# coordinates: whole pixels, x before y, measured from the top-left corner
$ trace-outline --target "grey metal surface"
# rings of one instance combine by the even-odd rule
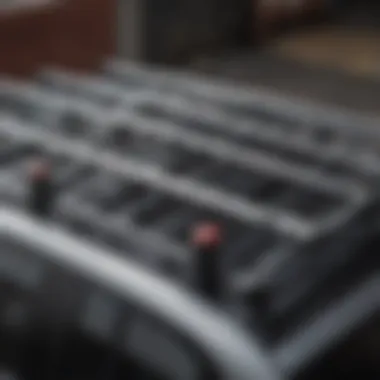
[[[247,339],[247,333],[227,316],[204,303],[200,303],[198,299],[184,290],[172,286],[156,274],[145,271],[134,264],[117,258],[116,254],[109,254],[86,242],[74,239],[60,230],[43,223],[39,223],[13,210],[1,209],[0,214],[0,233],[9,234],[28,246],[36,249],[47,259],[61,265],[81,272],[85,278],[89,278],[117,293],[128,301],[139,305],[160,317],[167,323],[171,324],[191,337],[222,370],[223,379],[238,380],[250,380],[254,379],[273,380],[281,378],[270,359],[263,348],[254,345],[251,339]]]
[[[188,244],[188,232],[196,221],[207,219],[220,221],[226,228],[227,236],[221,251],[226,286],[221,306],[241,322],[254,337],[265,342],[278,357],[282,368],[292,372],[330,347],[328,338],[319,340],[320,348],[294,360],[294,368],[286,362],[287,344],[295,356],[314,341],[316,335],[300,334],[300,329],[325,329],[323,320],[330,312],[340,318],[339,307],[330,311],[328,303],[340,305],[345,295],[354,294],[353,290],[363,285],[377,265],[365,243],[378,234],[378,196],[379,158],[376,154],[377,134],[369,125],[361,132],[348,114],[325,111],[321,116],[313,106],[302,105],[286,108],[293,102],[277,96],[249,93],[243,88],[235,98],[231,87],[181,75],[171,77],[169,72],[157,73],[135,66],[131,73],[116,73],[100,78],[78,78],[72,75],[49,72],[39,77],[36,83],[23,87],[13,83],[7,86],[14,89],[13,103],[9,104],[2,98],[3,119],[0,130],[0,136],[11,144],[31,145],[44,152],[54,161],[60,155],[73,166],[91,166],[96,172],[74,181],[68,180],[61,192],[53,219],[61,226],[105,246],[118,246],[126,257],[135,259],[152,269],[168,276],[188,289],[193,286],[191,250]],[[86,126],[76,134],[69,133],[75,123],[61,123],[61,119],[75,111]],[[270,293],[266,310],[256,303],[255,294],[264,288]],[[0,190],[8,196],[13,189],[0,184]],[[362,153],[357,161],[351,157],[354,152]],[[6,164],[4,168],[12,173],[15,166]],[[32,94],[25,102],[20,92]],[[128,191],[124,193],[119,183],[124,181]],[[16,177],[13,187],[23,188]],[[48,123],[45,114],[54,116]],[[58,164],[57,175],[63,177]]]
[[[318,357],[318,351],[323,347],[324,351],[327,346],[333,347],[343,340],[354,330],[365,324],[369,319],[379,313],[380,307],[379,301],[380,287],[380,275],[377,273],[369,279],[351,294],[344,298],[338,303],[330,307],[325,314],[317,318],[302,328],[293,341],[287,342],[282,346],[278,347],[275,354],[276,360],[285,373],[299,372],[312,363],[315,358]]]

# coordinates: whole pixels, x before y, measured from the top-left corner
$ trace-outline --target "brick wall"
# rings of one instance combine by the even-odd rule
[[[97,67],[106,55],[114,54],[115,48],[114,22],[116,10],[115,0],[67,0],[39,7],[0,12],[0,72],[13,75],[31,75],[43,65],[57,65],[69,68],[89,70]]]

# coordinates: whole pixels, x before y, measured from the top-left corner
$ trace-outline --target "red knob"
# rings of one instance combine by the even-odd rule
[[[31,180],[34,181],[45,180],[50,178],[51,176],[51,168],[48,162],[42,159],[35,159],[30,163],[29,168],[29,175]]]
[[[221,244],[222,236],[221,228],[218,224],[211,222],[203,222],[195,227],[193,231],[192,238],[192,242],[196,248],[205,249],[211,248],[209,249],[217,248]]]
[[[223,297],[223,293],[224,285],[220,266],[221,258],[218,253],[220,248],[222,238],[221,229],[218,224],[209,222],[204,222],[197,225],[192,232],[192,243],[194,247],[194,261],[197,287],[202,294],[207,297],[216,300]]]
[[[29,179],[30,183],[29,194],[29,209],[35,214],[45,218],[51,214],[55,198],[55,192],[53,186],[52,171],[49,163],[43,159],[37,159],[29,163]]]

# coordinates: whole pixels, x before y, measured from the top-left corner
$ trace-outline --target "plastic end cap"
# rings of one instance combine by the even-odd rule
[[[218,224],[210,222],[203,222],[196,226],[195,227],[192,233],[192,243],[196,248],[201,249],[212,249],[217,248],[221,244],[222,238],[222,234],[220,226]]]
[[[48,162],[42,159],[36,159],[30,163],[29,170],[29,176],[32,181],[37,181],[49,179],[51,176],[51,168]]]

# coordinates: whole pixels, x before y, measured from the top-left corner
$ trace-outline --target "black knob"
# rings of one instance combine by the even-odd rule
[[[219,253],[221,240],[221,234],[220,227],[214,223],[207,222],[197,225],[193,230],[191,243],[192,243],[194,250],[195,272],[198,290],[205,296],[215,300],[220,298],[223,288],[223,284],[220,267],[220,257]]]
[[[50,215],[52,211],[55,195],[51,168],[48,162],[42,159],[38,159],[30,163],[29,174],[30,187],[29,190],[29,209],[34,214],[41,217],[46,217]]]
[[[246,300],[250,307],[258,311],[259,312],[264,312],[268,311],[269,307],[271,292],[269,285],[265,284],[258,284],[246,294]]]

